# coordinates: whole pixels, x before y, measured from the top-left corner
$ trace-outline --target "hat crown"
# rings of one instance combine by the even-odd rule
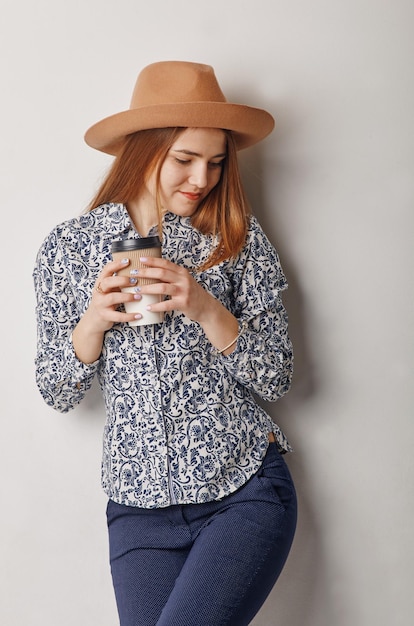
[[[219,128],[232,132],[238,149],[250,146],[266,137],[274,128],[274,119],[267,111],[246,105],[228,102],[221,90],[212,66],[184,61],[162,61],[151,64],[142,69],[136,81],[129,109],[107,117],[89,128],[85,134],[85,140],[88,145],[109,154],[117,155],[124,144],[127,136],[143,130],[176,127],[184,128],[188,127]]]
[[[158,105],[178,103],[203,102],[226,102],[226,98],[220,88],[212,67],[207,65],[188,62],[172,61],[152,63],[143,69],[137,79],[131,101],[130,109]]]

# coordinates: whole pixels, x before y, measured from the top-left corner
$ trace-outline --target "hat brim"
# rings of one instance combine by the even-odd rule
[[[104,119],[90,127],[85,134],[85,141],[91,147],[103,152],[113,155],[117,154],[127,135],[143,130],[169,127],[202,128],[219,128],[233,132],[238,150],[246,148],[260,141],[272,132],[275,123],[273,118],[267,111],[245,105],[222,102],[184,102],[171,104],[162,104],[132,109],[115,114]]]

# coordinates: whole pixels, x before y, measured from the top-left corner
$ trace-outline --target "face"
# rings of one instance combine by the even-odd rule
[[[221,129],[194,128],[196,129],[186,129],[178,138],[169,151],[160,171],[160,195],[163,209],[181,216],[191,216],[196,210],[200,203],[219,182],[224,160],[226,156],[226,135]]]

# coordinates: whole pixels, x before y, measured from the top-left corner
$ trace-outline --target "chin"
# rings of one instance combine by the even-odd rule
[[[185,209],[176,209],[178,210],[172,209],[172,211],[173,213],[182,217],[190,217],[195,213],[196,209],[196,208],[189,209],[187,208]]]

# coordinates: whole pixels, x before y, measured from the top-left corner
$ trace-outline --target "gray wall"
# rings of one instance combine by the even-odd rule
[[[128,107],[137,72],[149,62],[168,59],[191,60],[213,64],[227,97],[270,109],[277,118],[277,131],[261,145],[242,155],[242,167],[254,210],[280,253],[290,284],[286,299],[296,353],[296,376],[291,394],[269,409],[296,448],[288,460],[299,491],[300,513],[298,531],[290,559],[280,581],[254,622],[255,626],[407,626],[413,618],[413,454],[413,384],[413,110],[414,4],[409,0],[257,0],[164,1],[52,0],[2,0],[0,33],[1,97],[2,301],[1,347],[1,484],[0,623],[9,626],[112,626],[117,623],[107,558],[107,539],[99,472],[103,406],[96,388],[73,414],[61,416],[44,405],[34,384],[35,322],[31,273],[37,249],[54,224],[83,211],[110,159],[84,146],[82,136],[88,126],[103,117]]]

